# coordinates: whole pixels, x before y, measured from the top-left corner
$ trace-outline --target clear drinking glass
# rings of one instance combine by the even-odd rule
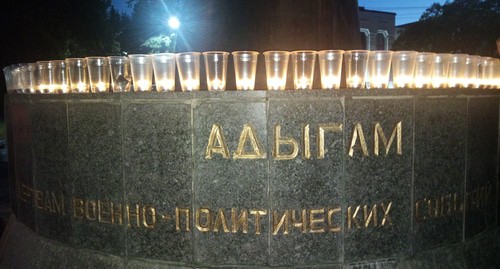
[[[197,52],[188,52],[186,53],[180,53],[176,55],[176,60],[179,72],[179,76],[181,84],[182,91],[195,91],[200,89],[200,57],[201,53]]]
[[[226,87],[227,62],[229,53],[221,51],[209,51],[207,52],[203,52],[205,63],[205,67],[206,75],[208,90],[211,91],[224,91]]]
[[[63,60],[52,60],[51,63],[53,67],[53,72],[54,80],[53,78],[54,88],[54,92],[52,93],[69,93],[69,87],[70,89],[68,74],[65,61]]]
[[[411,88],[413,85],[414,74],[417,52],[415,51],[395,51],[393,54],[392,64],[393,78],[393,84],[395,88]]]
[[[322,89],[340,89],[341,75],[342,65],[344,50],[323,50],[318,52],[320,68],[321,81]]]
[[[314,72],[316,56],[317,52],[312,50],[301,50],[297,51],[294,51],[291,53],[293,66],[294,76],[294,89],[299,90],[311,90],[313,86],[314,76]]]
[[[452,54],[442,53],[440,54],[436,54],[434,58],[433,64],[432,81],[432,87],[435,88],[444,88],[448,87],[448,81],[449,63],[451,55]]]
[[[417,53],[416,60],[415,69],[414,73],[413,88],[430,88],[432,84],[432,77],[435,57],[435,53],[423,52]]]
[[[392,56],[393,52],[386,50],[381,50],[377,51],[371,51],[369,55],[368,65],[369,81],[369,88],[387,88],[389,83],[389,79],[391,63]]]
[[[233,56],[234,67],[236,82],[236,86],[237,90],[254,90],[255,86],[256,71],[257,67],[258,55],[259,53],[255,51],[236,51],[231,53]]]
[[[89,93],[89,82],[88,75],[87,62],[85,58],[68,58],[64,61],[66,61],[66,66],[67,66],[70,83],[71,92],[76,93]]]
[[[148,54],[130,54],[129,57],[133,81],[134,91],[139,92],[147,91],[148,92],[152,90],[153,72],[152,57]]]
[[[268,90],[285,90],[286,86],[287,71],[290,52],[286,51],[267,51],[263,53],[265,57],[266,74]]]
[[[465,82],[466,67],[466,63],[468,55],[466,54],[452,54],[450,58],[449,66],[448,83],[448,87],[452,88],[455,87],[462,87]]]
[[[110,72],[109,61],[107,57],[86,57],[89,74],[89,78],[90,82],[91,90],[93,93],[104,92],[108,92],[110,83]]]
[[[131,89],[131,82],[132,78],[131,77],[130,64],[129,59],[125,56],[108,56],[109,61],[111,80],[111,87],[113,92],[129,92]]]
[[[153,66],[155,81],[156,91],[160,92],[171,91],[175,90],[175,53],[160,53],[152,55]]]
[[[346,70],[346,80],[348,88],[365,88],[368,64],[369,50],[351,50],[344,53],[344,58]]]

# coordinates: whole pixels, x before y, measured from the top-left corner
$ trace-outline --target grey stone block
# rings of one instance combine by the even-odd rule
[[[133,225],[128,229],[128,248],[127,252],[130,257],[155,258],[169,261],[190,262],[193,255],[192,234],[186,231],[179,232],[180,226],[176,224],[176,208],[191,208],[192,199],[191,118],[191,110],[190,105],[147,102],[148,103],[131,103],[123,107],[123,116],[124,170],[126,201],[128,205],[141,204],[141,211],[146,211],[147,215],[143,215],[140,227]],[[184,226],[185,215],[182,215],[182,222]],[[144,225],[145,220],[148,227]]]
[[[346,100],[346,124],[345,181],[346,218],[344,246],[346,262],[405,256],[409,254],[411,238],[411,187],[413,156],[413,111],[414,104],[413,99],[403,98],[386,98],[380,99],[375,97],[359,99],[355,98]]]
[[[71,241],[74,246],[107,252],[113,254],[124,255],[126,246],[126,224],[130,221],[126,216],[124,193],[124,184],[122,176],[122,133],[121,110],[119,103],[103,102],[87,102],[83,103],[71,103],[68,108],[69,114],[69,160],[70,178],[74,184],[73,211],[72,222],[74,232]],[[119,215],[109,214],[101,217],[105,206],[111,212],[111,206],[110,202],[114,203],[114,212]]]
[[[263,150],[267,150],[266,105],[265,101],[249,101],[239,100],[221,102],[209,99],[205,101],[196,101],[193,105],[193,114],[194,150],[193,154],[194,168],[193,174],[194,188],[194,232],[195,258],[197,263],[215,265],[220,264],[263,265],[267,262],[268,244],[268,195],[267,159],[263,154]],[[237,219],[242,214],[247,214],[244,223],[248,223],[248,229],[244,225],[238,226],[236,221],[230,220],[233,208]],[[247,155],[260,155],[255,159],[245,159]],[[238,144],[243,133],[243,143],[238,152]],[[252,214],[256,212],[266,211],[266,215],[259,213]],[[221,143],[228,146],[225,151]],[[210,143],[211,132],[213,139]]]
[[[342,129],[344,120],[342,100],[330,97],[319,100],[297,91],[286,99],[269,98],[268,138],[269,148],[273,148],[273,152],[269,152],[270,163],[269,168],[271,206],[270,218],[271,238],[270,265],[304,265],[341,262],[342,219],[341,196],[343,186],[342,169],[343,141]]]
[[[467,239],[487,229],[495,228],[497,198],[496,190],[498,158],[497,155],[498,148],[499,112],[499,101],[497,97],[491,97],[489,98],[469,98],[468,109],[467,134],[467,153],[465,209],[465,238]]]
[[[467,112],[467,98],[417,98],[416,102],[415,115],[415,141],[414,180],[413,184],[414,198],[414,249],[417,251],[460,242],[463,237],[463,206],[465,171]]]
[[[36,102],[32,104],[31,116],[31,123],[33,135],[33,151],[34,173],[36,191],[35,192],[36,197],[34,207],[37,211],[37,230],[39,234],[68,244],[72,231],[70,219],[71,205],[70,201],[73,186],[68,177],[68,144],[67,107],[65,102]]]

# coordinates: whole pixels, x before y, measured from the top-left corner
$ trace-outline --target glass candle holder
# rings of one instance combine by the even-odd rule
[[[18,93],[22,93],[24,92],[23,73],[23,69],[27,67],[25,66],[28,65],[24,63],[21,63],[12,65],[10,70],[12,79],[12,87],[14,92]]]
[[[299,90],[311,90],[313,86],[314,76],[314,72],[316,57],[317,52],[312,50],[301,50],[297,51],[293,51],[291,54],[293,66],[294,82],[294,89]]]
[[[478,87],[483,88],[492,88],[495,75],[494,71],[494,61],[495,60],[490,57],[482,57],[479,59],[478,74]]]
[[[415,66],[417,51],[397,51],[393,53],[392,65],[393,77],[393,84],[395,88],[412,88],[414,75]]]
[[[2,69],[4,75],[6,86],[7,93],[13,93],[14,90],[13,85],[11,69],[11,66],[7,66]]]
[[[321,85],[322,89],[339,89],[340,87],[343,56],[344,50],[323,50],[318,52],[318,55],[320,67]]]
[[[267,84],[268,90],[286,90],[286,84],[288,64],[290,52],[286,51],[267,51],[263,53],[265,57],[266,75]]]
[[[426,88],[430,88],[432,85],[432,77],[435,57],[435,53],[421,52],[417,54],[416,59],[414,75],[413,84],[413,88],[420,88],[418,89]]]
[[[109,61],[107,57],[86,57],[87,65],[89,73],[89,77],[91,89],[91,93],[108,92],[109,90],[110,72]]]
[[[85,58],[68,58],[64,61],[66,61],[66,65],[68,72],[69,79],[71,92],[76,93],[89,93],[89,82],[88,75],[87,62]]]
[[[129,92],[131,89],[131,83],[132,77],[131,79],[130,62],[127,56],[109,56],[108,58],[109,62],[111,79],[111,88],[113,92]]]
[[[369,50],[351,50],[344,53],[344,57],[346,72],[346,82],[348,88],[366,88],[366,77],[368,65]]]
[[[37,67],[37,72],[38,70],[36,85],[37,91],[41,93],[46,94],[54,93],[56,88],[55,82],[54,79],[54,74],[53,65],[51,61],[38,61],[37,63],[36,61]]]
[[[53,81],[54,85],[54,92],[52,93],[69,93],[70,84],[67,71],[66,64],[64,60],[52,60],[51,63],[53,67],[53,73],[54,77]]]
[[[433,88],[444,88],[448,87],[448,79],[449,63],[451,55],[452,54],[442,53],[441,54],[437,54],[435,55],[433,63],[431,83]]]
[[[254,90],[255,84],[256,73],[258,57],[259,53],[255,51],[236,51],[231,53],[233,57],[234,67],[236,82],[236,86],[237,90]]]
[[[176,55],[176,60],[179,72],[179,76],[181,84],[182,91],[195,91],[200,89],[200,57],[201,53],[197,52],[188,52],[186,53],[180,53]]]
[[[452,54],[450,58],[449,66],[448,83],[448,87],[452,88],[456,87],[459,88],[463,87],[463,86],[465,82],[466,67],[466,63],[468,55],[464,54]]]
[[[151,55],[145,54],[130,54],[129,57],[130,63],[133,82],[134,91],[139,92],[148,92],[152,90],[153,72],[153,68],[152,59]]]
[[[369,88],[387,88],[389,83],[389,79],[391,63],[392,56],[393,52],[391,51],[379,50],[381,51],[371,51],[369,54],[368,64],[369,82]]]
[[[175,90],[175,53],[160,53],[158,54],[153,54],[152,57],[155,82],[156,91],[160,92],[171,91]]]
[[[35,93],[36,89],[36,74],[35,76],[36,68],[36,63],[29,63],[22,66],[21,67],[21,76],[23,89],[23,93]]]
[[[205,62],[205,69],[206,73],[207,85],[209,91],[224,91],[226,87],[227,62],[229,53],[221,51],[209,51],[203,53],[204,58]]]
[[[466,57],[465,66],[465,70],[464,79],[462,82],[462,87],[467,88],[474,88],[479,86],[478,83],[477,78],[478,80],[478,74],[479,56],[469,55]]]

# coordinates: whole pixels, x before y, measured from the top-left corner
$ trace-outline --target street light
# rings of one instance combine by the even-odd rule
[[[178,18],[176,17],[170,17],[168,21],[168,23],[169,27],[173,30],[175,30],[179,29],[180,25],[180,22]]]

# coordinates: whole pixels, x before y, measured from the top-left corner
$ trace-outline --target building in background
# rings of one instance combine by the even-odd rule
[[[368,10],[363,7],[359,7],[359,17],[360,31],[363,47],[364,49],[373,50],[390,50],[395,39],[396,30],[395,21],[396,13],[372,10]]]

